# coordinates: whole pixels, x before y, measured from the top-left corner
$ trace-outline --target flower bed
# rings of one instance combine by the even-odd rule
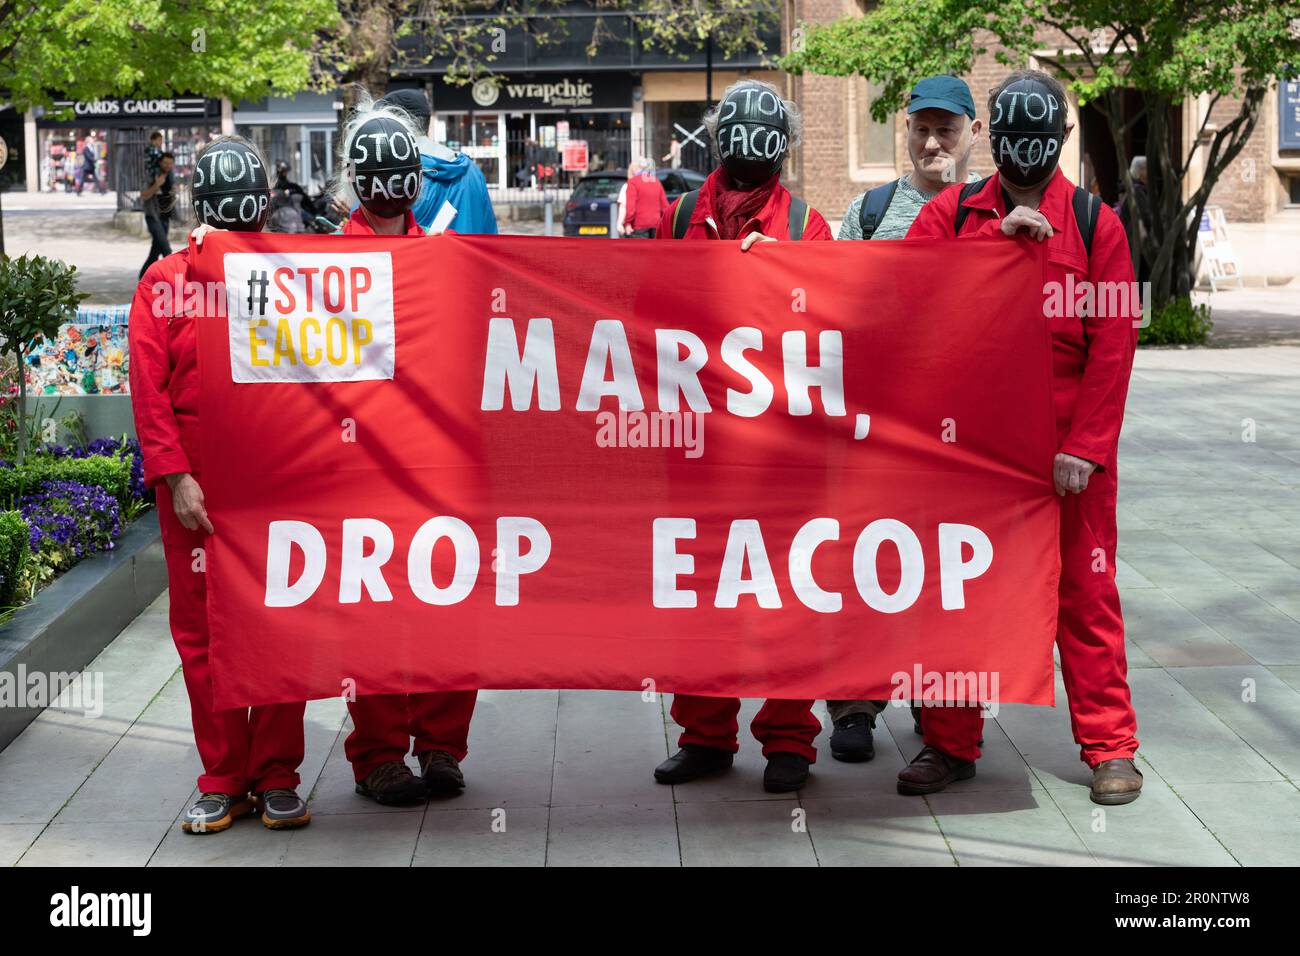
[[[32,598],[41,587],[88,555],[113,549],[125,526],[147,507],[152,496],[144,488],[139,444],[133,439],[99,439],[76,447],[52,446],[32,450],[20,464],[0,460],[0,509],[0,552],[0,611],[8,611]]]

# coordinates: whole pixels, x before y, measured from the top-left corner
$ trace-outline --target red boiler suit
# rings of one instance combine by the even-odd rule
[[[1116,540],[1117,447],[1137,338],[1134,320],[1140,312],[1135,303],[1126,315],[1079,317],[1073,309],[1052,319],[1053,389],[1059,451],[1098,464],[1084,492],[1061,497],[1059,614],[1056,638],[1075,740],[1081,746],[1081,759],[1091,767],[1109,759],[1133,757],[1138,747],[1136,721],[1128,686],[1123,619],[1115,578]],[[1065,283],[1069,272],[1077,283],[1132,283],[1134,278],[1126,235],[1117,215],[1102,204],[1089,257],[1075,220],[1072,203],[1074,187],[1058,168],[1045,190],[1038,208],[1052,226],[1053,235],[1048,239],[1044,283]],[[925,743],[956,759],[978,759],[981,712],[979,707],[924,707],[921,718]],[[1002,236],[999,220],[1007,214],[998,173],[964,203],[969,210],[959,236]],[[950,186],[922,209],[906,238],[952,238],[961,186]]]
[[[740,239],[754,231],[779,240],[789,240],[789,213],[791,193],[777,181],[767,202],[757,214],[747,220],[735,235],[723,236],[720,232],[721,219],[715,213],[718,192],[731,186],[721,167],[710,174],[701,188],[684,239]],[[812,711],[814,700],[767,699],[751,723],[750,731],[761,744],[764,757],[776,752],[794,752],[815,763],[816,753],[813,742],[821,729],[821,723]],[[692,744],[733,752],[737,751],[739,699],[678,694],[673,699],[671,716],[683,729],[678,746]],[[832,240],[833,236],[826,222],[817,211],[810,208],[802,240]],[[680,198],[669,207],[659,225],[656,238],[673,238],[673,215]]]
[[[359,783],[383,763],[403,760],[408,751],[417,755],[436,750],[448,752],[460,762],[467,756],[468,734],[478,692],[473,690],[412,694],[361,695],[347,704],[354,728],[345,741],[344,750]],[[357,207],[343,227],[343,235],[376,235],[361,207]],[[424,236],[424,232],[409,211],[405,213],[405,235]]]
[[[155,489],[170,590],[170,625],[188,692],[195,740],[204,770],[197,782],[200,791],[238,795],[299,786],[298,768],[304,756],[303,703],[281,704],[244,709],[214,710],[210,668],[205,575],[195,549],[205,548],[207,534],[186,529],[175,516],[171,493],[163,476],[188,472],[202,485],[199,457],[198,378],[194,315],[184,314],[183,293],[188,276],[188,249],[162,258],[148,267],[137,288],[129,315],[129,378],[136,432],[143,451],[144,481]]]

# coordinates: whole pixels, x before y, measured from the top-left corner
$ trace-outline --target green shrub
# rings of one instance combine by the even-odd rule
[[[30,533],[28,525],[18,511],[0,511],[0,609],[7,609],[15,606],[20,581],[30,548]]]
[[[1138,345],[1199,345],[1205,343],[1213,326],[1209,304],[1193,305],[1190,298],[1172,300],[1153,315],[1150,325],[1139,330]]]
[[[72,481],[85,485],[96,485],[103,488],[124,507],[131,502],[131,458],[114,455],[94,455],[84,458],[61,458],[43,454],[36,454],[28,457],[23,463],[12,468],[0,468],[0,507],[14,508],[22,496],[37,491],[44,482],[52,480]]]

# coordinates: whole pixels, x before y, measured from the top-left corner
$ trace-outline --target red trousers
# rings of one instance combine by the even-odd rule
[[[300,781],[297,769],[304,758],[304,702],[214,711],[209,654],[209,635],[206,612],[206,584],[202,554],[194,554],[207,544],[203,531],[188,531],[176,519],[169,489],[164,482],[157,485],[157,501],[169,581],[170,623],[189,697],[194,735],[204,772],[197,780],[199,791],[238,795],[278,788],[296,788]]]
[[[777,752],[791,752],[802,756],[814,763],[817,755],[812,742],[821,730],[821,723],[812,713],[813,700],[767,699],[751,723],[751,734],[761,743],[764,756]],[[714,748],[735,753],[738,749],[738,714],[741,704],[738,698],[713,697],[677,694],[672,702],[671,717],[684,729],[678,740],[679,746],[691,744]]]
[[[1138,747],[1136,719],[1128,687],[1123,618],[1115,580],[1116,532],[1116,477],[1113,471],[1093,473],[1086,490],[1079,495],[1067,494],[1061,501],[1061,572],[1057,640],[1061,669],[1069,705],[1074,738],[1081,748],[1081,759],[1092,768],[1104,760],[1133,757]],[[921,710],[925,743],[957,759],[972,760],[979,758],[980,707],[930,707]]]
[[[417,755],[436,750],[445,751],[460,761],[466,757],[469,728],[476,701],[477,691],[453,691],[419,694],[361,695],[347,705],[355,728],[345,741],[345,753],[353,768],[355,778],[359,783],[383,763],[403,760],[409,750]],[[416,740],[411,748],[411,737]]]

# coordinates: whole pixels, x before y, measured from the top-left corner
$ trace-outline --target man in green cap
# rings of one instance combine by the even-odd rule
[[[913,168],[910,173],[858,196],[850,204],[839,229],[838,239],[903,239],[924,205],[949,185],[980,178],[968,169],[972,149],[982,130],[968,85],[957,76],[941,75],[920,80],[912,90],[907,109],[907,143]],[[827,701],[834,727],[829,744],[834,759],[858,763],[874,757],[873,731],[876,717],[887,703],[883,701],[857,700]]]

